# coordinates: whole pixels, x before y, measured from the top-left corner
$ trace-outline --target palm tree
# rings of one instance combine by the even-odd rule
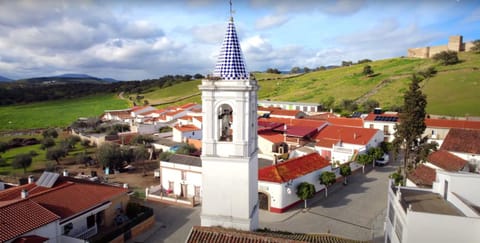
[[[328,171],[326,171],[321,174],[319,179],[321,184],[325,185],[325,197],[328,197],[328,186],[332,184],[336,181],[336,177],[335,173]]]
[[[304,200],[304,207],[307,208],[307,199],[309,199],[313,197],[315,193],[315,187],[314,185],[307,182],[301,182],[297,187],[297,191],[296,193],[299,198],[303,200]]]

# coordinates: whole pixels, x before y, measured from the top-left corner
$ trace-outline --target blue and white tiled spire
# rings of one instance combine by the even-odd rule
[[[245,65],[241,49],[233,20],[233,18],[231,18],[228,24],[228,26],[219,56],[213,74],[214,77],[218,77],[222,79],[227,80],[248,79],[248,74],[246,71]]]

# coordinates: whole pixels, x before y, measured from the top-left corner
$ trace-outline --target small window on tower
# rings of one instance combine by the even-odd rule
[[[219,129],[220,138],[219,136],[219,141],[232,141],[232,135],[233,133],[231,127],[233,120],[233,113],[232,109],[229,105],[225,104],[224,104],[219,107],[218,113]]]

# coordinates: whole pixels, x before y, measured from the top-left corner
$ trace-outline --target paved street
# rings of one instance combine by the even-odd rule
[[[374,240],[374,242],[383,242],[383,223],[387,201],[387,185],[388,175],[394,171],[395,163],[382,167],[376,167],[363,175],[360,170],[354,175],[349,177],[349,183],[345,186],[339,184],[329,189],[329,197],[325,199],[322,191],[308,202],[309,210],[302,209],[303,203],[286,213],[282,214],[275,214],[260,210],[260,227],[275,230],[310,233],[323,233],[328,232],[354,239],[363,240]],[[177,207],[157,203],[147,202],[147,206],[153,207],[155,211],[156,223],[154,228],[137,238],[128,242],[184,242],[192,226],[200,224],[200,206],[193,209]]]

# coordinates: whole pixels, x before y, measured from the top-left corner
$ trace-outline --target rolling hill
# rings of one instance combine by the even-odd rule
[[[295,75],[259,73],[253,73],[259,82],[260,88],[258,95],[259,99],[266,99],[282,101],[309,102],[321,102],[330,96],[335,98],[335,103],[339,104],[344,98],[354,100],[360,104],[365,100],[372,99],[379,101],[381,106],[385,108],[403,105],[403,92],[408,89],[409,79],[412,74],[432,66],[438,71],[435,76],[422,82],[422,88],[427,97],[428,102],[427,111],[430,114],[450,116],[480,116],[480,66],[480,55],[472,53],[459,53],[460,63],[454,65],[442,66],[430,59],[404,58],[395,58],[382,60],[361,64]],[[178,103],[192,102],[201,102],[198,87],[201,81],[192,81],[157,90],[142,94],[152,104],[174,101],[179,98],[190,97]],[[370,78],[362,74],[364,65],[370,65],[375,73]],[[169,103],[161,106],[173,105]]]
[[[12,81],[12,80],[6,77],[2,76],[0,76],[0,82],[8,82]]]

